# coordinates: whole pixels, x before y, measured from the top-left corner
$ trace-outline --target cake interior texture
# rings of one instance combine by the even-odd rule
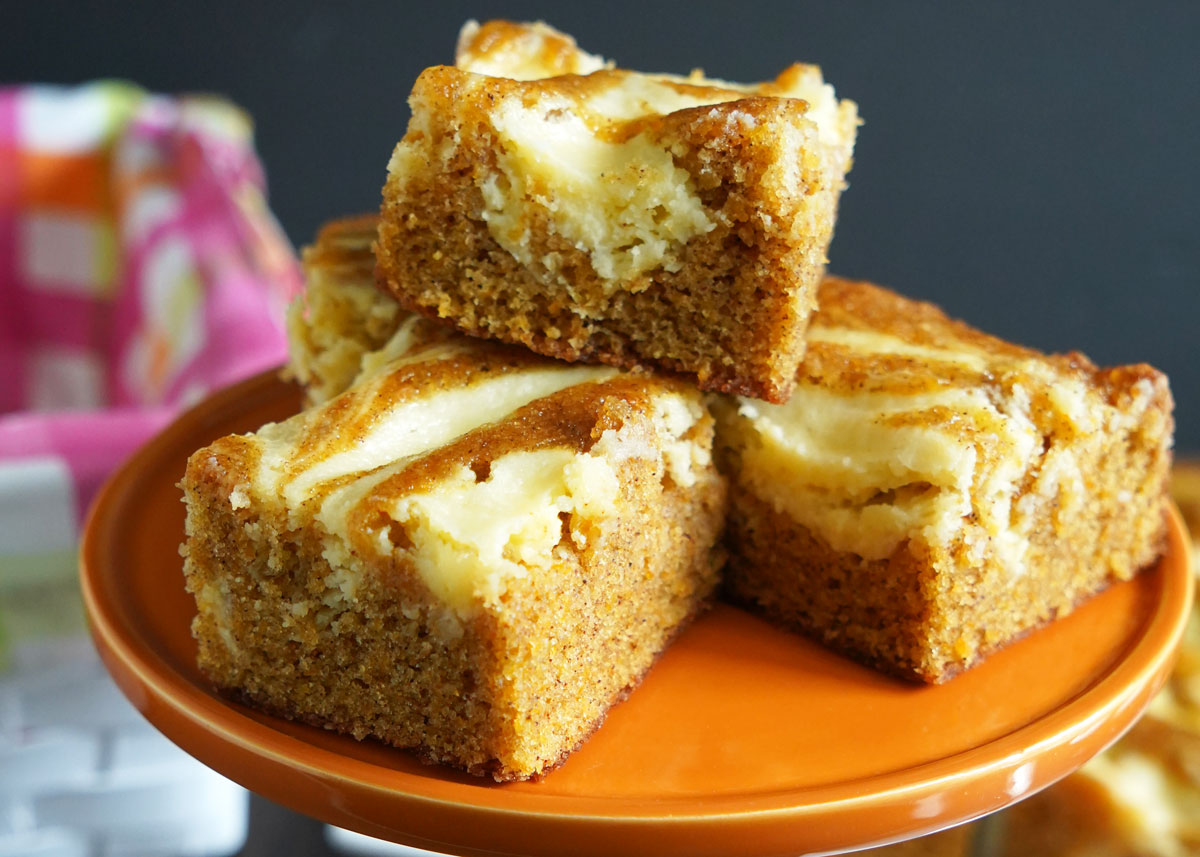
[[[419,76],[410,99],[413,120],[390,160],[378,239],[380,278],[407,309],[450,320],[465,333],[519,344],[552,357],[625,366],[653,366],[690,373],[701,387],[783,401],[791,389],[851,158],[858,121],[854,103],[838,100],[815,66],[794,65],[770,82],[745,85],[693,76],[646,75],[614,68],[546,31],[497,22],[464,31],[456,67],[433,67]],[[566,68],[592,71],[539,78]]]
[[[255,434],[226,437],[192,455],[183,484],[187,506],[186,581],[199,609],[194,625],[201,668],[214,683],[266,710],[354,735],[413,749],[424,758],[502,780],[533,778],[558,764],[598,726],[608,709],[639,681],[672,637],[704,606],[715,588],[722,553],[717,543],[725,512],[725,485],[711,463],[712,421],[697,392],[680,383],[602,367],[566,365],[501,345],[468,340],[422,318],[404,318],[386,344],[388,359],[339,396]]]
[[[940,310],[868,284],[830,278],[824,282],[795,393],[785,406],[743,398],[723,400],[719,437],[732,489],[728,589],[734,598],[880,669],[929,682],[941,682],[1029,631],[1065,613],[1113,581],[1128,579],[1159,556],[1165,533],[1164,503],[1172,434],[1172,401],[1165,376],[1145,364],[1099,370],[1079,353],[1050,356],[1003,342],[946,317]]]
[[[1171,437],[1171,400],[1165,377],[1145,365],[1099,370],[1079,354],[1051,357],[1003,342],[946,317],[940,310],[877,287],[829,277],[821,291],[822,306],[809,333],[811,341],[793,401],[781,407],[744,398],[709,397],[719,415],[718,440],[733,495],[728,542],[734,556],[726,587],[734,599],[874,666],[923,682],[944,680],[1030,630],[1064,613],[1113,580],[1126,579],[1156,558],[1161,547],[1163,498]],[[326,318],[361,333],[376,319],[398,311],[394,300],[374,289],[365,272],[356,279],[310,273],[310,301],[349,307],[345,312],[297,316],[292,343],[293,363],[328,364]],[[395,327],[385,325],[357,345],[354,360],[313,383],[338,390],[359,372]],[[325,244],[362,257],[371,220],[365,219],[328,226]]]

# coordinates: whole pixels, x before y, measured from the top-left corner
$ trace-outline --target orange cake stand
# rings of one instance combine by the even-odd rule
[[[248,431],[298,411],[299,391],[268,373],[218,394],[185,415],[141,451],[110,481],[91,514],[82,545],[82,585],[94,639],[109,670],[134,705],[171,740],[214,769],[275,801],[342,827],[418,847],[469,855],[781,855],[846,850],[913,837],[999,810],[1060,779],[1114,741],[1132,724],[1167,677],[1191,606],[1190,550],[1177,512],[1171,510],[1168,551],[1156,567],[1118,586],[941,687],[918,686],[879,675],[730,606],[718,606],[691,626],[588,742],[543,781],[500,785],[420,762],[403,751],[271,717],[217,695],[197,670],[190,625],[195,605],[184,589],[179,552],[184,514],[177,485],[189,453],[224,433]]]

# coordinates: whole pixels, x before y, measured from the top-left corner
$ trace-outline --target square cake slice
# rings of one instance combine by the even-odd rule
[[[193,627],[202,671],[219,687],[271,712],[414,750],[424,758],[502,780],[534,778],[558,764],[598,726],[608,709],[638,682],[670,640],[707,601],[717,582],[725,488],[711,461],[712,421],[698,393],[680,382],[602,367],[563,364],[506,346],[460,337],[423,318],[409,317],[389,339],[390,361],[326,403],[252,434],[225,437],[191,456],[183,483],[187,513],[184,571],[198,611]]]
[[[378,275],[407,309],[449,321],[468,334],[523,345],[539,353],[572,361],[659,367],[691,374],[702,389],[734,392],[778,402],[789,396],[834,227],[837,204],[849,168],[858,122],[855,104],[838,100],[815,66],[793,65],[772,82],[744,85],[703,78],[643,74],[612,68],[531,80],[511,79],[542,70],[588,66],[570,42],[565,60],[544,60],[546,36],[522,39],[493,23],[463,37],[459,67],[433,67],[420,74],[411,96],[412,119],[389,164],[378,238]],[[539,62],[523,62],[524,51],[538,52]]]
[[[1038,626],[1064,614],[1109,583],[1129,578],[1160,555],[1165,531],[1164,506],[1172,436],[1172,401],[1165,376],[1145,364],[1100,370],[1079,353],[1051,357],[1003,342],[946,317],[940,310],[871,285],[831,278],[824,282],[795,393],[784,406],[743,399],[730,402],[720,417],[719,435],[733,482],[727,586],[733,597],[875,667],[927,682],[941,682]]]

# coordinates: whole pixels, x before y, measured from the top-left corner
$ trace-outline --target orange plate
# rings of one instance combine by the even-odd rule
[[[267,373],[219,394],[192,410],[142,450],[110,481],[90,516],[82,546],[82,584],[95,639],[109,670],[138,709],[169,738],[213,768],[274,800],[334,824],[419,847],[469,854],[584,855],[769,855],[842,850],[911,837],[992,812],[1058,780],[1112,742],[1134,721],[1166,678],[1191,605],[1190,553],[1177,512],[1171,510],[1168,552],[1156,568],[1095,598],[1068,617],[1017,643],[942,687],[916,686],[881,676],[729,606],[718,606],[685,632],[627,701],[617,706],[597,733],[560,768],[539,782],[499,785],[423,764],[402,751],[270,717],[216,695],[196,669],[189,626],[195,606],[184,590],[178,548],[183,532],[183,509],[177,487],[189,453],[225,433],[251,430],[297,411],[299,392]]]

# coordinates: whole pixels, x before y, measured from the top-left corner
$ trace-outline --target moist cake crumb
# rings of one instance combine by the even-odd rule
[[[410,99],[413,117],[389,164],[378,238],[378,278],[407,309],[450,322],[467,334],[514,343],[563,360],[665,368],[693,375],[700,387],[784,402],[791,390],[852,154],[858,120],[854,103],[838,100],[815,66],[794,65],[767,83],[745,85],[704,78],[641,74],[605,66],[588,73],[513,80],[531,72],[526,51],[536,52],[533,72],[544,66],[542,35],[522,41],[520,26],[493,22],[460,44],[459,65],[428,68],[417,80]],[[573,47],[568,65],[587,67]]]

